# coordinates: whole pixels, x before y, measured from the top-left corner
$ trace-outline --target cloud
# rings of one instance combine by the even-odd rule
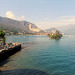
[[[43,21],[36,22],[37,26],[41,29],[47,29],[53,27],[63,26],[71,24],[75,24],[75,16],[61,16],[59,17],[54,20],[49,20],[48,18],[48,21],[45,21],[45,17]]]
[[[47,21],[41,21],[36,23],[39,28],[42,29],[46,29],[54,27],[63,26],[71,24],[75,24],[75,19],[64,19],[66,20],[62,20],[50,21],[45,22]]]
[[[42,30],[47,29],[53,27],[60,26],[62,24],[63,25],[65,23],[54,21],[50,21],[44,22],[46,21],[41,21],[36,23],[40,29],[44,29]]]
[[[63,19],[67,17],[68,16],[62,16],[59,18]]]
[[[29,21],[33,19],[30,19],[32,18],[28,19]]]
[[[46,20],[48,20],[48,18],[43,18]]]
[[[66,21],[71,22],[75,21],[75,16],[62,16],[60,17],[62,21]]]
[[[63,19],[70,18],[68,19],[75,18],[75,16],[62,16],[59,18]]]
[[[75,19],[65,19],[62,21],[75,21]]]
[[[20,17],[20,18],[15,16],[13,13],[14,12],[8,11],[6,13],[6,17],[16,20],[25,20],[25,16]]]
[[[25,17],[23,15],[21,18],[17,18],[17,20],[25,20]]]
[[[6,13],[6,17],[13,19],[16,19],[14,15],[11,11],[7,11]]]

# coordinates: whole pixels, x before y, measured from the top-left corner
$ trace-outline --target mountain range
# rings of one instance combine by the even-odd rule
[[[51,29],[46,29],[45,32],[50,33],[56,32],[58,30],[55,28],[49,28]]]
[[[40,30],[36,25],[27,21],[20,21],[14,20],[4,17],[0,17],[0,28],[6,28],[10,30],[22,31],[27,32],[25,31],[30,32],[39,32]]]
[[[57,30],[61,32],[62,33],[70,35],[75,35],[75,24],[68,24],[70,25],[60,26],[54,28],[46,29],[45,31],[49,33],[50,33]]]
[[[56,28],[60,30],[59,31],[63,32],[63,33],[71,35],[75,35],[75,24],[71,24],[67,25],[58,27]]]
[[[14,30],[14,33],[18,32],[16,33],[20,32],[24,32],[27,33],[25,32],[30,33],[37,33],[35,32],[44,33],[45,32],[50,33],[57,30],[63,33],[68,34],[75,34],[75,24],[72,24],[63,26],[59,26],[55,28],[46,29],[45,31],[41,30],[34,24],[30,22],[26,21],[21,21],[10,19],[5,17],[1,17],[0,15],[0,29],[5,30],[8,32],[11,32],[9,31],[13,32]]]

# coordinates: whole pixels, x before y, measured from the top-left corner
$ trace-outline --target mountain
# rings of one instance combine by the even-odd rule
[[[60,30],[59,31],[63,32],[63,33],[71,35],[75,35],[75,24],[69,24],[69,25],[57,27],[55,28]]]
[[[51,29],[46,29],[45,32],[50,33],[52,33],[58,31],[56,28],[49,28]]]
[[[20,32],[18,31],[31,32],[39,32],[40,30],[36,25],[27,21],[21,21],[13,20],[8,18],[2,17],[0,17],[0,28],[4,28],[5,30],[5,28],[13,31],[14,30]]]
[[[62,33],[70,35],[75,35],[75,24],[69,24],[71,25],[59,26],[55,28],[46,29],[45,31],[49,33],[50,33],[57,30],[61,32]]]

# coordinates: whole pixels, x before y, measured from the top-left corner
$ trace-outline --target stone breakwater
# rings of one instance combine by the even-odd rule
[[[20,49],[21,51],[21,44],[15,43],[13,43],[9,46],[11,47],[8,47],[9,45],[4,46],[4,49],[0,50],[0,62],[6,59],[10,56],[19,51]]]

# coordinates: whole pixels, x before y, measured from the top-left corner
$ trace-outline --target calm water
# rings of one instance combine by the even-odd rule
[[[17,42],[17,41],[21,43],[25,43],[24,42],[26,43],[22,45],[23,49],[19,52],[13,55],[8,59],[7,58],[8,62],[2,66],[7,68],[5,69],[8,71],[3,71],[9,75],[11,75],[13,73],[15,74],[17,71],[18,75],[20,74],[23,75],[21,74],[26,75],[24,74],[31,75],[75,75],[75,36],[71,37],[71,38],[67,36],[62,37],[62,39],[58,40],[49,40],[49,38],[45,36],[7,36],[7,38],[6,42]]]

